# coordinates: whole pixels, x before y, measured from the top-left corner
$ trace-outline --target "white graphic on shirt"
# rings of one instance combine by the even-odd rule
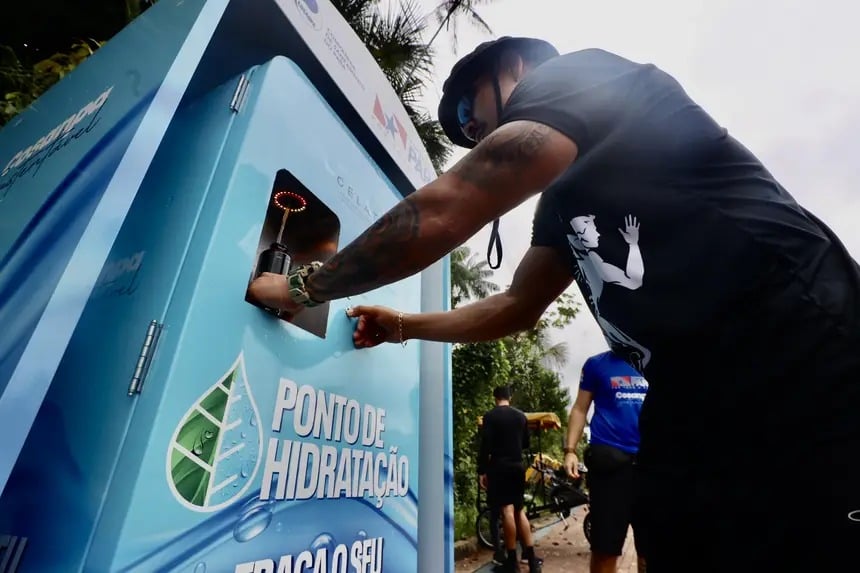
[[[589,292],[584,294],[589,297],[597,321],[602,330],[610,348],[626,356],[641,373],[650,360],[651,351],[626,334],[619,328],[600,314],[599,303],[605,284],[620,286],[630,290],[636,290],[642,286],[644,277],[644,264],[639,246],[639,224],[636,218],[630,215],[625,218],[625,229],[618,229],[629,248],[625,270],[603,260],[597,251],[600,234],[597,229],[594,215],[575,217],[569,221],[574,234],[567,235],[571,247],[576,260],[580,276],[576,277],[579,284],[585,283]]]

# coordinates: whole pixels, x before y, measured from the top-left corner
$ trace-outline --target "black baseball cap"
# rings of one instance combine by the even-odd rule
[[[477,144],[462,133],[462,123],[458,115],[458,107],[464,96],[472,87],[476,79],[490,67],[506,49],[510,49],[526,57],[532,62],[542,63],[560,54],[551,44],[543,40],[532,38],[504,36],[498,39],[481,43],[469,54],[460,59],[453,67],[449,76],[443,84],[443,93],[438,112],[440,124],[447,137],[456,145],[471,149]]]

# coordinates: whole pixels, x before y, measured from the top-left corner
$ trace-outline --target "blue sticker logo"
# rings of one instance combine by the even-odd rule
[[[319,15],[319,6],[316,0],[295,0],[295,3],[299,11],[307,21],[315,30],[321,30],[321,25],[318,19]]]

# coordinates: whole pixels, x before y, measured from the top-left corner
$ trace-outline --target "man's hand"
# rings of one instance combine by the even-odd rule
[[[486,474],[481,474],[479,477],[479,484],[482,490],[487,490],[488,484],[488,479]]]
[[[264,273],[252,282],[248,289],[248,294],[251,299],[266,307],[284,311],[293,316],[302,310],[304,306],[293,301],[290,296],[287,280],[285,276],[273,273]]]
[[[566,453],[564,460],[564,467],[567,475],[574,479],[579,478],[578,466],[579,460],[575,453]]]
[[[358,306],[347,309],[347,315],[352,318],[359,318],[353,336],[355,348],[368,348],[376,346],[384,342],[400,342],[400,334],[398,320],[398,311],[382,306]]]

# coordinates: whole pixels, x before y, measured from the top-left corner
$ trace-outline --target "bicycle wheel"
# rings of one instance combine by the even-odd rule
[[[490,519],[491,513],[489,508],[484,508],[478,515],[476,522],[476,534],[479,542],[485,547],[491,549],[496,549],[493,542]],[[498,531],[501,531],[501,520],[499,520],[498,527]]]
[[[591,540],[591,516],[590,512],[585,515],[583,523],[583,528],[586,539],[590,544]]]

